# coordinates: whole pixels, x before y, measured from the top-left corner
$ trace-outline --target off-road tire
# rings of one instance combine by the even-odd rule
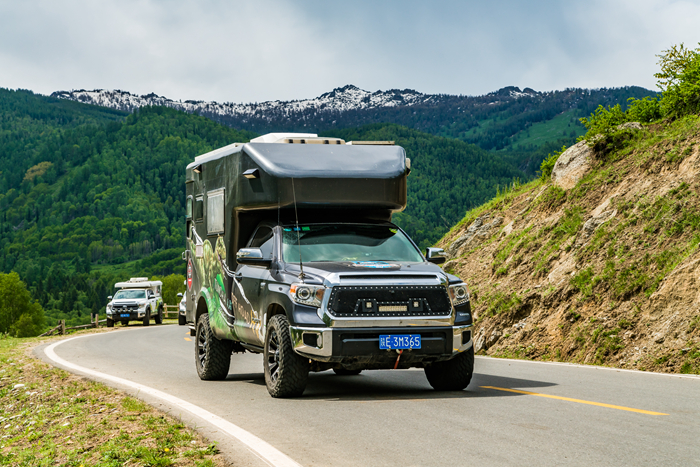
[[[129,321],[127,320],[123,321],[121,321],[121,322],[123,326],[127,326],[129,325]]]
[[[178,325],[182,326],[187,324],[186,317],[187,316],[183,315],[178,314]]]
[[[343,368],[334,368],[333,370],[336,375],[341,376],[353,376],[358,375],[363,371],[360,369],[354,370],[350,370]]]
[[[163,309],[159,307],[157,315],[154,317],[155,321],[155,324],[158,325],[162,324],[163,320]]]
[[[114,320],[107,318],[106,322],[106,326],[109,327],[114,327]]]
[[[473,375],[474,361],[474,349],[471,347],[450,360],[441,362],[437,362],[425,367],[424,371],[430,385],[437,391],[459,391],[465,389],[469,384]]]
[[[201,380],[220,380],[225,379],[228,374],[233,346],[233,342],[216,338],[210,326],[208,313],[204,313],[200,317],[197,323],[195,341],[195,359],[197,371]]]
[[[264,351],[264,373],[267,390],[272,397],[281,398],[301,396],[307,384],[310,367],[309,360],[294,352],[291,340],[288,320],[285,315],[279,314],[272,317],[267,327]]]
[[[150,324],[151,313],[150,308],[146,310],[146,314],[144,318],[143,319],[143,326],[149,326]]]

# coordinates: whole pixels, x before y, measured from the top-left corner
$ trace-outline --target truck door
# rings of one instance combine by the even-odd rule
[[[239,336],[248,343],[261,345],[264,341],[263,331],[263,297],[271,277],[269,269],[261,266],[238,265],[234,277],[233,287],[234,287],[233,295],[236,301],[233,307],[236,319],[236,331]],[[274,240],[272,228],[265,226],[261,226],[256,231],[246,247],[253,248],[260,248],[265,258],[273,258]]]

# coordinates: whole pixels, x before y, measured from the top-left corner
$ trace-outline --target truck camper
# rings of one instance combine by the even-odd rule
[[[473,371],[472,318],[467,287],[459,278],[440,270],[445,258],[439,248],[428,248],[424,255],[406,234],[391,221],[392,214],[405,209],[410,162],[403,148],[390,142],[353,142],[307,134],[272,134],[256,138],[247,143],[235,143],[197,157],[186,168],[186,216],[187,248],[182,257],[187,261],[186,320],[195,339],[195,367],[202,380],[224,379],[228,374],[232,353],[251,352],[263,354],[265,382],[272,397],[291,397],[303,394],[310,371],[332,370],[339,375],[355,375],[364,370],[423,368],[430,384],[437,390],[462,390],[469,384]]]
[[[156,324],[162,324],[163,316],[162,281],[149,281],[147,277],[136,277],[124,282],[117,282],[114,287],[121,289],[113,296],[108,296],[109,302],[106,309],[107,321],[107,327],[113,327],[116,322],[120,322],[127,326],[129,322],[137,320],[142,322],[144,326],[148,326],[153,318]]]

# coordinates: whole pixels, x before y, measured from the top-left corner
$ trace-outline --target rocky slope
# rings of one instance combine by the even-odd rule
[[[475,346],[480,354],[610,365],[617,367],[700,374],[700,180],[700,116],[690,116],[670,124],[645,126],[630,123],[619,129],[614,145],[596,144],[595,150],[582,141],[561,155],[549,180],[514,187],[485,205],[470,212],[440,243],[451,259],[443,267],[459,275],[470,285],[476,317]]]

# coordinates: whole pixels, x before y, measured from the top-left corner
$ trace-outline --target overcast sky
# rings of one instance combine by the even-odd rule
[[[86,89],[120,89],[143,95],[151,92],[174,99],[215,100],[221,102],[254,102],[311,98],[348,83],[369,91],[410,88],[425,93],[480,95],[511,85],[543,91],[579,87],[593,88],[638,85],[655,90],[656,54],[679,42],[697,48],[700,41],[700,0],[563,0],[559,1],[475,0],[258,0],[245,2],[230,0],[113,0],[91,1],[55,0],[0,0],[0,87],[29,89],[46,95],[57,90]]]

